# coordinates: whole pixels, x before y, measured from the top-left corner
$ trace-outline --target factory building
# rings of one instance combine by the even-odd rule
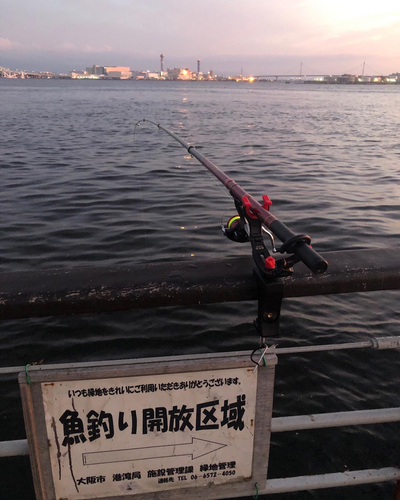
[[[87,67],[86,70],[86,74],[91,75],[95,75],[99,76],[104,75],[106,74],[104,66],[94,65],[91,67]]]
[[[191,80],[193,77],[193,73],[187,68],[168,68],[168,79],[179,80]]]
[[[156,72],[147,71],[145,74],[145,78],[148,79],[159,79],[160,75],[160,73]]]
[[[146,78],[147,77],[147,73],[146,71],[142,71],[132,70],[131,73],[131,77],[134,79],[138,80],[142,80]]]
[[[106,76],[117,78],[122,78],[122,79],[131,77],[132,73],[129,67],[115,66],[106,66],[104,67]]]
[[[323,81],[327,82],[329,84],[354,84],[356,80],[356,76],[354,75],[344,74],[340,76],[326,76]]]

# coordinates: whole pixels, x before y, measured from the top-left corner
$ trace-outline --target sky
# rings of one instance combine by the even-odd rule
[[[246,75],[299,74],[302,61],[302,73],[340,74],[345,73],[361,74],[364,60],[366,64],[365,74],[386,74],[400,71],[400,2],[395,0],[225,0],[0,0],[0,66],[31,71],[44,71],[67,72],[73,69],[84,69],[95,64],[128,66],[132,69],[160,71],[160,53],[165,54],[164,67],[188,67],[195,72],[197,59],[201,59],[201,71],[213,70],[215,74],[228,75]]]

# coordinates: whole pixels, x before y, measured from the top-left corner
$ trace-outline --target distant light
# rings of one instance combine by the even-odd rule
[[[180,227],[180,229],[184,230],[186,228],[184,227]]]
[[[249,77],[249,82],[252,82],[256,79],[254,77]]]

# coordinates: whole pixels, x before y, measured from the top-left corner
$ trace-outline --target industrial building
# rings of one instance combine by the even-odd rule
[[[85,73],[88,75],[93,75],[100,76],[105,75],[105,68],[104,66],[94,65],[91,67],[87,67]]]
[[[179,80],[191,80],[193,77],[193,73],[187,68],[168,68],[168,79]]]
[[[106,66],[104,67],[106,76],[110,77],[119,78],[123,79],[130,78],[132,73],[129,67],[117,66]]]

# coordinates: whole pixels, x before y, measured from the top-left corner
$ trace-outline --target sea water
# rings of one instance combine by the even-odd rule
[[[257,198],[267,193],[273,202],[271,211],[296,233],[310,233],[316,251],[371,249],[377,252],[389,248],[398,253],[400,232],[400,86],[285,85],[281,83],[25,80],[0,79],[1,182],[0,203],[0,272],[75,268],[85,266],[128,266],[145,262],[190,261],[250,254],[250,246],[236,244],[223,237],[219,225],[235,213],[231,197],[184,149],[151,124],[141,124],[134,135],[135,123],[143,118],[160,123],[189,142]],[[258,342],[252,323],[257,311],[255,302],[82,316],[2,321],[0,339],[1,366],[19,366],[43,360],[47,363],[112,359],[252,349]],[[293,415],[399,406],[399,351],[362,351],[281,356],[276,371],[274,416]],[[270,478],[399,465],[399,423],[370,426],[273,434],[270,458]],[[378,292],[284,300],[279,346],[348,342],[400,334],[399,291]],[[0,440],[25,438],[17,383],[13,375],[1,380]],[[2,459],[0,497],[34,499],[28,458]],[[391,499],[391,485],[372,485],[334,490],[287,494],[268,498],[319,499]]]

